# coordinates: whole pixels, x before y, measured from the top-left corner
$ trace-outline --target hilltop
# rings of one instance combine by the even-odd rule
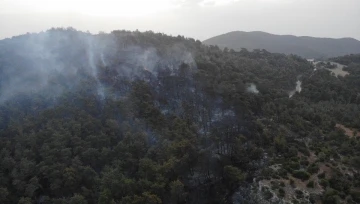
[[[209,45],[216,45],[223,49],[225,47],[239,51],[241,48],[245,48],[249,50],[258,49],[264,49],[270,52],[289,54],[295,54],[307,58],[326,58],[339,56],[356,53],[360,53],[360,41],[352,38],[343,38],[339,39],[327,38],[320,38],[304,36],[299,37],[291,35],[276,35],[264,32],[256,31],[252,32],[234,31],[207,39],[202,43]]]

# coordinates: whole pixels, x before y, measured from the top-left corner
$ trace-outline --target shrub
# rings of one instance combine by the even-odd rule
[[[293,170],[290,165],[291,164],[284,164],[283,167],[287,172],[292,172]]]
[[[339,204],[341,203],[340,198],[338,195],[333,195],[335,196],[326,197],[324,198],[323,203],[330,204]]]
[[[224,176],[227,181],[231,184],[237,183],[243,180],[244,178],[244,174],[241,170],[236,167],[228,165],[224,167]]]
[[[283,178],[287,178],[287,171],[284,169],[282,168],[278,170],[279,177],[280,176]]]
[[[323,173],[318,174],[318,178],[321,179],[325,178],[325,172],[321,172]]]
[[[297,199],[293,199],[292,202],[294,204],[300,204],[300,203]]]
[[[303,180],[301,181],[308,180],[310,178],[310,174],[304,171],[300,170],[296,171],[292,171],[294,172],[292,173],[294,177]]]
[[[314,185],[314,180],[313,182],[312,180],[308,182],[307,187],[310,188],[314,188],[315,184]]]
[[[335,161],[330,161],[330,164],[335,167],[339,166],[337,165],[339,164]]]
[[[274,173],[272,169],[271,168],[267,168],[265,169],[261,172],[261,176],[262,176],[267,180],[269,180],[272,176]]]
[[[328,186],[329,186],[329,184],[328,180],[324,179],[321,179],[319,183],[319,184],[325,188]]]
[[[306,156],[310,156],[310,152],[307,147],[299,147],[298,150]]]
[[[349,165],[350,163],[349,157],[343,156],[342,161],[343,164]]]
[[[338,191],[334,190],[335,189],[328,188],[324,194],[323,201],[323,203],[330,204],[340,204],[340,197],[338,195]]]
[[[307,160],[301,160],[300,163],[302,166],[308,166],[309,165],[309,161]]]
[[[290,165],[290,168],[295,170],[300,168],[300,166],[299,162],[290,162],[289,167]]]
[[[288,153],[287,154],[288,157],[297,157],[297,152],[299,151],[295,148],[297,147],[291,146],[289,149]]]
[[[353,197],[347,197],[346,199],[346,203],[349,204],[356,204],[352,198]]]
[[[347,194],[343,192],[339,192],[339,197],[340,195],[341,199],[345,199],[348,194]]]
[[[277,191],[279,192],[279,197],[283,197],[281,198],[285,197],[285,192],[283,188],[281,188]]]
[[[360,202],[360,191],[351,191],[350,194],[352,198],[355,202]]]
[[[326,157],[325,153],[324,152],[320,152],[318,155],[319,160],[322,162],[324,162]]]
[[[293,188],[295,184],[294,181],[294,180],[290,179],[290,184]]]
[[[280,179],[280,177],[278,175],[274,174],[272,176],[273,179]]]
[[[345,176],[342,176],[338,174],[330,179],[329,178],[329,183],[330,187],[339,191],[343,191],[347,193],[349,193],[351,183],[350,182]]]
[[[265,200],[270,200],[273,196],[273,195],[269,190],[268,188],[263,188],[263,193]]]
[[[307,171],[311,174],[317,173],[319,170],[319,169],[318,165],[315,164],[311,164],[307,169]]]
[[[302,191],[300,190],[295,190],[296,198],[300,199],[304,197],[302,196],[304,196]]]
[[[320,200],[321,200],[321,195],[313,193],[311,193],[309,199],[309,201],[313,204]]]
[[[296,157],[292,157],[291,156],[290,161],[294,162],[298,162],[299,161],[299,157],[295,156]]]
[[[274,190],[278,189],[279,187],[279,186],[278,182],[272,181],[271,182],[271,189]]]

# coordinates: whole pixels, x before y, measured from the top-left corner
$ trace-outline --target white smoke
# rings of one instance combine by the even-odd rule
[[[0,64],[0,72],[4,80],[0,81],[0,103],[8,100],[17,95],[37,93],[55,98],[61,94],[65,90],[72,90],[82,83],[84,79],[89,76],[94,79],[95,90],[100,98],[105,98],[106,94],[107,86],[103,80],[110,75],[102,75],[101,68],[110,67],[118,74],[111,75],[114,79],[120,77],[130,80],[143,79],[149,76],[149,71],[153,76],[157,76],[159,67],[166,67],[170,69],[172,73],[175,73],[181,64],[186,62],[193,69],[197,67],[191,53],[182,45],[176,45],[170,46],[160,55],[157,49],[150,47],[145,48],[136,45],[122,46],[122,39],[114,34],[100,35],[92,35],[88,33],[79,32],[73,29],[53,29],[48,31],[37,34],[29,34],[0,41],[0,59],[5,59],[4,63]]]
[[[247,93],[248,92],[256,94],[260,93],[259,92],[259,91],[256,86],[256,85],[252,83],[248,86],[250,87],[247,87],[246,91],[247,89]]]
[[[88,38],[88,50],[87,55],[91,72],[91,74],[96,81],[97,91],[97,92],[101,99],[104,99],[105,97],[104,88],[101,83],[98,77],[98,71],[95,60],[95,54],[94,52],[96,51],[94,47],[94,43],[92,39],[90,38]]]
[[[291,98],[296,92],[300,93],[302,90],[302,86],[301,88],[302,83],[299,79],[296,83],[296,86],[294,90],[289,93],[289,98]]]
[[[104,55],[105,54],[101,53],[101,59],[103,66],[107,66],[107,63],[105,62]]]

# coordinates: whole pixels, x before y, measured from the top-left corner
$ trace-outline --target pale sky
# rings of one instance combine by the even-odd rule
[[[96,33],[100,31],[109,32],[113,30],[138,30],[142,31],[151,30],[173,35],[182,35],[202,40],[231,31],[263,31],[276,34],[290,34],[300,36],[331,37],[333,38],[352,37],[360,40],[360,0],[0,0],[0,39],[19,35],[28,32],[37,32],[44,31],[52,27],[73,27],[78,30]]]

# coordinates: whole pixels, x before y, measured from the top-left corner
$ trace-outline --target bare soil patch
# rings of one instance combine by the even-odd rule
[[[358,130],[349,128],[341,124],[336,124],[336,126],[334,127],[339,128],[345,131],[345,134],[350,137],[360,137],[360,132]],[[355,135],[353,134],[356,133]]]

